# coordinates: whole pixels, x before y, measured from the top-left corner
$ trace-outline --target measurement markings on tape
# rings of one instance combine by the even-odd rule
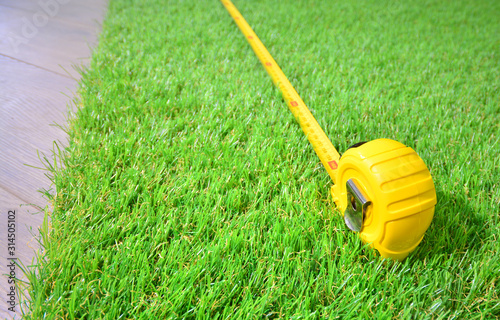
[[[311,113],[308,108],[271,55],[240,13],[230,1],[225,0],[220,2],[222,2],[248,41],[257,56],[272,79],[275,84],[280,90],[290,110],[298,122],[329,175],[334,183],[336,178],[335,172],[340,155],[319,125]]]

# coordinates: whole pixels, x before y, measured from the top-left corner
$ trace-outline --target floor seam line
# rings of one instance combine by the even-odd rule
[[[48,72],[73,80],[78,81],[78,80],[68,75],[51,70],[37,65],[11,56],[7,55],[3,53],[0,53],[0,56],[4,56],[5,57],[16,61],[22,63],[29,65]]]

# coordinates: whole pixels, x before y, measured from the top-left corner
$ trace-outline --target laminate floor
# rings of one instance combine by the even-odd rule
[[[35,253],[39,248],[37,241],[38,231],[44,219],[44,208],[50,209],[48,202],[38,190],[52,188],[46,171],[35,167],[42,167],[41,158],[53,159],[52,153],[54,142],[65,145],[67,141],[66,134],[59,126],[64,126],[72,108],[79,77],[78,68],[87,64],[91,55],[91,48],[95,46],[107,6],[107,0],[0,0],[0,225],[0,257],[0,271],[2,275],[0,282],[0,318],[20,318],[21,313],[18,305],[9,311],[11,299],[19,304],[19,292],[12,298],[9,274],[13,271],[16,277],[23,279],[19,265],[13,266],[15,262],[28,266],[35,263]],[[13,228],[9,230],[9,217],[15,219],[15,241],[11,241]]]

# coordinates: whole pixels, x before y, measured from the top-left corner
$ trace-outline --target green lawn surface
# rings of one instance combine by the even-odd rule
[[[438,199],[434,220],[418,248],[402,264],[383,260],[348,229],[330,196],[331,181],[285,103],[229,14],[218,0],[175,1],[111,0],[99,43],[79,85],[78,111],[68,126],[69,147],[55,150],[59,160],[46,163],[55,186],[45,193],[51,202],[50,225],[41,232],[44,254],[36,268],[30,269],[30,301],[25,319],[325,319],[391,319],[492,319],[500,317],[500,157],[500,1],[415,1],[237,0],[233,2],[252,26],[340,152],[358,141],[382,138],[395,139],[417,150],[433,176]]]

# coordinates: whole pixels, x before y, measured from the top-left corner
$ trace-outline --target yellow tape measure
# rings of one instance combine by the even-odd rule
[[[239,27],[252,47],[254,51],[275,84],[279,87],[288,106],[300,125],[331,178],[335,183],[335,171],[338,167],[338,163],[340,156],[303,101],[271,55],[240,13],[232,3],[228,0],[227,1],[221,0],[224,5]]]
[[[221,0],[221,1],[244,35],[275,84],[279,87],[288,106],[303,130],[333,182],[331,192],[337,206],[344,216],[345,222],[351,230],[360,232],[361,239],[379,251],[383,257],[402,260],[420,243],[433,218],[436,201],[435,188],[430,174],[422,159],[410,148],[394,140],[380,139],[355,145],[345,152],[342,159],[303,101],[266,48],[231,1]]]

